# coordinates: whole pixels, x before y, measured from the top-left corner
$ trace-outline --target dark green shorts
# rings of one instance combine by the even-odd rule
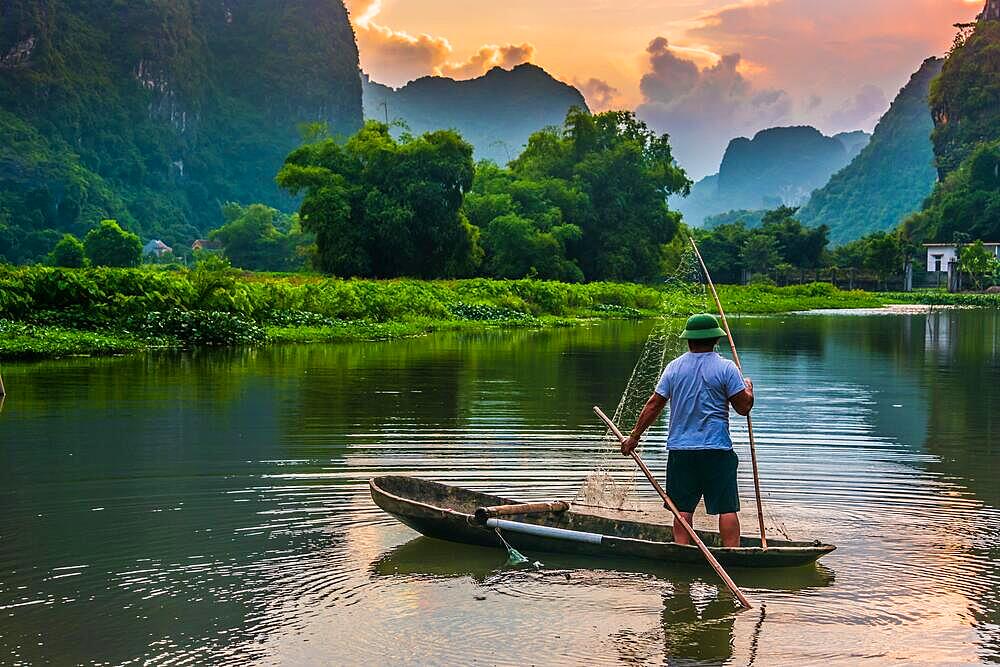
[[[668,452],[666,492],[681,512],[693,512],[703,495],[707,513],[713,515],[739,512],[740,506],[737,478],[738,456],[733,450],[700,449],[696,450],[672,450]]]

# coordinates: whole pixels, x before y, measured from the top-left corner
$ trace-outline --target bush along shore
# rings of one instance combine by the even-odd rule
[[[0,267],[0,358],[39,358],[83,354],[116,354],[156,348],[257,345],[276,342],[323,342],[391,339],[443,330],[474,331],[495,328],[561,326],[601,319],[646,318],[701,309],[705,298],[656,286],[622,283],[573,284],[535,280],[346,280],[299,274],[248,274],[211,261],[192,270],[22,267]],[[1000,298],[989,295],[955,295],[943,293],[882,294],[838,290],[825,282],[788,287],[754,286],[720,286],[720,295],[729,313],[770,313],[821,308],[877,307],[890,303],[949,303],[1000,307]]]

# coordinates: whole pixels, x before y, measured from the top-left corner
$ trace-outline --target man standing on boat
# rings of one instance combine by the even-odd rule
[[[634,428],[621,445],[622,454],[628,457],[637,446],[642,435],[657,419],[669,400],[671,404],[669,424],[666,491],[688,524],[693,526],[693,512],[703,496],[708,515],[719,515],[719,532],[723,546],[734,547],[740,544],[739,499],[737,480],[738,461],[729,431],[729,405],[741,415],[748,415],[754,404],[753,384],[750,378],[744,378],[735,364],[714,352],[719,339],[726,336],[715,317],[708,313],[689,317],[681,337],[688,341],[689,351],[669,363],[641,412]],[[690,537],[675,518],[673,532],[676,544],[690,544]]]

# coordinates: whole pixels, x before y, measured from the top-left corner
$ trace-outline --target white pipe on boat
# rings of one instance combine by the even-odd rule
[[[604,536],[600,534],[558,528],[515,521],[492,518],[487,520],[486,525],[491,528],[498,528],[512,532],[521,533],[536,536],[593,544],[600,544]]]

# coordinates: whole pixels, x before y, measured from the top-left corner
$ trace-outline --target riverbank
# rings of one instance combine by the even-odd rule
[[[393,339],[447,330],[471,332],[499,328],[568,326],[595,320],[654,317],[708,309],[706,294],[658,286],[611,283],[570,284],[535,280],[346,280],[299,274],[252,274],[220,266],[201,266],[189,271],[171,271],[154,268],[124,269],[62,269],[46,267],[0,267],[0,359],[46,358],[73,355],[119,354],[150,349],[250,345],[290,342],[326,342]],[[1000,307],[1000,296],[935,293],[876,293],[838,290],[827,282],[785,287],[753,286],[719,286],[720,298],[731,314],[761,314],[815,309],[870,308],[895,303],[944,303]]]

